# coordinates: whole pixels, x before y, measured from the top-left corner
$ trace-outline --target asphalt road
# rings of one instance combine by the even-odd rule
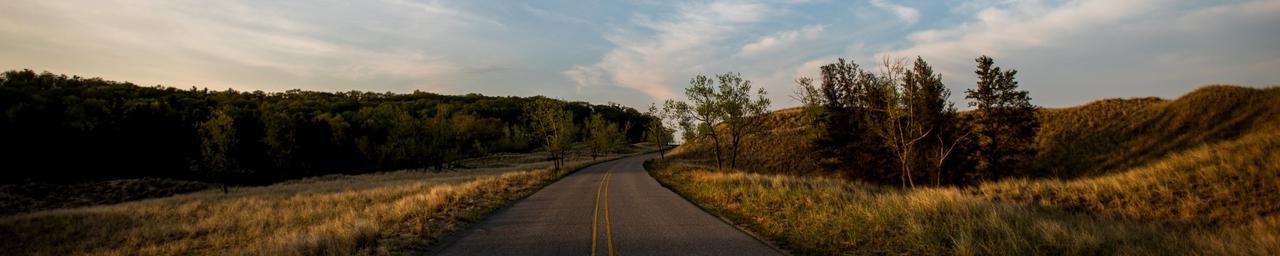
[[[704,211],[661,185],[644,170],[643,162],[657,155],[647,154],[612,161],[595,165],[569,175],[505,209],[501,210],[470,229],[460,233],[456,239],[447,241],[431,253],[441,255],[781,255],[781,253]]]

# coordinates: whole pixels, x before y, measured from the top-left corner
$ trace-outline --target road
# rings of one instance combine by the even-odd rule
[[[455,240],[447,241],[432,253],[440,255],[782,255],[778,251],[709,214],[661,185],[644,170],[643,162],[657,155],[645,154],[598,164],[578,171],[544,188],[530,196],[494,214],[472,228],[461,232]]]

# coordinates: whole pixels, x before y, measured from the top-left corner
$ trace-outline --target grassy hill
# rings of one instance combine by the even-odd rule
[[[1206,145],[1238,139],[1250,134],[1273,130],[1280,126],[1280,88],[1261,89],[1224,85],[1212,85],[1203,87],[1175,100],[1167,100],[1153,97],[1125,99],[1105,99],[1074,107],[1043,109],[1041,113],[1042,126],[1036,138],[1040,151],[1035,160],[1035,168],[1045,176],[1066,178],[1098,175],[1132,168],[1155,162],[1173,154]],[[746,138],[740,170],[760,172],[795,174],[817,173],[819,160],[811,143],[817,137],[812,121],[798,107],[775,111],[763,116],[766,133]],[[693,141],[673,150],[672,154],[700,160],[711,155],[709,144],[699,141]]]
[[[699,204],[801,254],[1036,254],[1046,252],[1073,254],[1223,254],[1272,255],[1280,253],[1280,204],[1280,157],[1280,88],[1260,89],[1217,85],[1201,88],[1175,100],[1151,98],[1101,100],[1077,107],[1043,110],[1043,128],[1037,140],[1041,149],[1035,165],[1049,177],[1005,179],[962,188],[952,187],[907,190],[810,175],[797,175],[785,165],[748,166],[740,171],[715,171],[694,162],[659,163],[653,173],[663,182]],[[767,159],[814,159],[812,151],[776,150]],[[806,137],[772,137],[769,145],[787,149],[781,144],[805,141]],[[693,143],[680,151],[694,152],[703,146]],[[779,116],[800,116],[797,112],[784,110]],[[785,130],[803,125],[772,129]]]
[[[1141,166],[1158,161],[1173,154],[1205,145],[1233,140],[1257,133],[1277,129],[1280,125],[1280,88],[1261,89],[1219,85],[1203,87],[1175,100],[1164,100],[1156,98],[1112,99],[1096,101],[1082,106],[1058,109],[1047,109],[1042,112],[1043,124],[1037,139],[1041,151],[1036,160],[1038,168],[1052,175],[1062,177],[1091,176]]]

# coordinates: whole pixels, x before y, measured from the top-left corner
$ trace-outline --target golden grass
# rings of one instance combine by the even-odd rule
[[[1102,175],[1141,166],[1163,159],[1167,155],[1195,148],[1203,145],[1233,140],[1254,133],[1275,130],[1280,124],[1280,86],[1263,89],[1221,85],[1204,86],[1175,100],[1164,100],[1156,98],[1116,99],[1099,100],[1082,106],[1059,109],[1047,109],[1041,113],[1042,126],[1037,136],[1040,151],[1035,161],[1037,170],[1046,175],[1068,178]]]
[[[815,175],[827,175],[818,164],[820,157],[812,153],[817,151],[812,142],[817,138],[818,134],[815,129],[800,108],[790,108],[771,112],[761,117],[763,126],[768,128],[762,133],[745,137],[738,165],[741,169],[758,172]],[[669,155],[693,161],[702,161],[713,164],[707,159],[714,159],[710,142],[696,141],[691,143],[687,143],[671,151]]]
[[[173,255],[177,254],[264,255],[335,255],[396,253],[420,249],[444,235],[479,219],[510,201],[524,196],[566,173],[539,168],[507,168],[438,173],[405,171],[368,175],[319,177],[260,187],[238,189],[229,194],[211,191],[103,206],[45,211],[0,218],[0,236],[5,239],[0,248],[5,254],[28,255]],[[580,160],[569,167],[583,167],[591,161]]]
[[[1152,164],[1102,176],[1070,180],[1054,179],[1014,179],[980,185],[976,192],[988,197],[1008,201],[1032,203],[1040,206],[1151,221],[1170,221],[1212,224],[1227,224],[1246,223],[1258,218],[1280,214],[1280,171],[1280,130],[1250,134],[1235,140],[1206,145],[1190,150],[1170,155]]]
[[[1022,178],[988,182],[965,188],[950,187],[903,190],[814,175],[784,175],[813,173],[804,165],[787,166],[798,159],[812,159],[813,152],[784,144],[808,143],[806,136],[772,137],[764,144],[774,149],[753,151],[747,155],[764,153],[777,155],[760,158],[783,163],[744,167],[745,171],[713,171],[705,166],[705,146],[695,142],[680,150],[687,160],[655,164],[652,174],[666,185],[714,213],[726,217],[798,254],[903,254],[1016,255],[1039,254],[1212,255],[1280,255],[1280,189],[1280,88],[1257,89],[1232,86],[1207,86],[1173,101],[1153,98],[1101,100],[1079,107],[1042,111],[1044,124],[1037,140],[1042,151],[1036,158],[1037,168],[1050,178]],[[805,126],[797,123],[779,123],[775,131]]]
[[[982,195],[953,188],[936,188],[905,191],[832,178],[761,174],[732,171],[710,171],[694,165],[671,163],[657,165],[653,174],[669,187],[716,214],[727,218],[797,254],[812,255],[850,254],[991,255],[1077,254],[1130,254],[1145,255],[1196,254],[1220,255],[1227,254],[1275,255],[1280,252],[1280,216],[1258,218],[1240,225],[1219,226],[1141,221],[1038,207],[1027,203],[993,200]]]

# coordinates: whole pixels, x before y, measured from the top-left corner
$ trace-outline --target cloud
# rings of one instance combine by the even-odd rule
[[[917,9],[902,5],[893,3],[886,0],[870,0],[869,3],[873,6],[883,10],[889,12],[902,21],[908,24],[915,24],[919,19],[920,14]]]
[[[762,37],[754,42],[743,46],[738,55],[741,56],[752,56],[786,47],[801,39],[810,40],[817,38],[825,29],[825,25],[810,25],[796,30],[784,31],[773,35]]]
[[[404,86],[419,84],[408,80],[425,79],[477,69],[476,64],[457,62],[425,50],[380,43],[368,44],[351,38],[377,37],[387,42],[410,42],[419,40],[394,34],[381,34],[365,28],[381,27],[388,20],[419,22],[432,25],[428,30],[441,32],[478,26],[501,26],[499,22],[433,3],[391,0],[361,7],[373,12],[410,9],[377,17],[355,19],[338,23],[310,19],[313,13],[299,12],[288,3],[200,2],[161,1],[122,5],[98,1],[76,2],[24,2],[0,12],[0,48],[13,49],[0,53],[0,57],[9,68],[32,68],[77,74],[94,74],[109,78],[175,86],[191,85],[275,90],[303,87],[350,90],[351,81],[375,84],[394,82]],[[316,6],[314,11],[336,12],[351,11],[339,6]],[[400,34],[416,34],[422,31],[400,30]]]
[[[996,57],[998,65],[1020,69],[1024,87],[1029,87],[1034,95],[1055,95],[1041,104],[1061,106],[1080,103],[1094,98],[1121,95],[1144,96],[1157,91],[1163,96],[1176,96],[1197,85],[1190,81],[1251,81],[1266,80],[1255,73],[1235,72],[1201,74],[1207,70],[1243,63],[1266,63],[1280,56],[1273,46],[1254,42],[1274,40],[1276,35],[1266,36],[1257,32],[1280,20],[1280,1],[1247,1],[1192,8],[1187,7],[1201,3],[1193,1],[1157,0],[1113,1],[1105,0],[1075,0],[1047,7],[1035,1],[987,6],[973,13],[971,22],[942,28],[915,32],[908,36],[908,46],[880,52],[876,55],[923,56],[939,69],[955,88],[972,83],[973,58],[981,54]],[[1173,87],[1172,90],[1157,90],[1152,87]]]
[[[590,66],[575,65],[571,68],[563,72],[563,74],[575,83],[575,91],[578,93],[582,93],[582,88],[589,87],[600,85],[606,83],[605,78],[606,75],[604,71],[598,67]]]
[[[445,6],[436,1],[423,2],[414,0],[383,0],[384,3],[409,8],[416,11],[425,16],[432,18],[433,21],[440,22],[470,24],[475,23],[486,25],[501,27],[505,27],[505,24],[490,18],[463,11],[459,9]]]
[[[591,22],[585,19],[551,11],[531,6],[527,2],[521,6],[523,10],[541,18],[547,19],[563,23],[578,24],[591,24]]]
[[[567,77],[579,83],[578,88],[603,83],[596,74],[607,74],[610,82],[615,85],[640,91],[660,100],[674,97],[673,85],[677,74],[685,74],[711,62],[720,50],[722,41],[744,25],[762,20],[770,9],[763,4],[732,1],[716,1],[712,2],[684,4],[676,7],[676,15],[660,20],[641,15],[634,17],[632,22],[640,28],[652,31],[652,35],[636,36],[632,30],[620,29],[605,37],[617,47],[604,54],[599,62],[588,66],[576,66],[564,72]]]

